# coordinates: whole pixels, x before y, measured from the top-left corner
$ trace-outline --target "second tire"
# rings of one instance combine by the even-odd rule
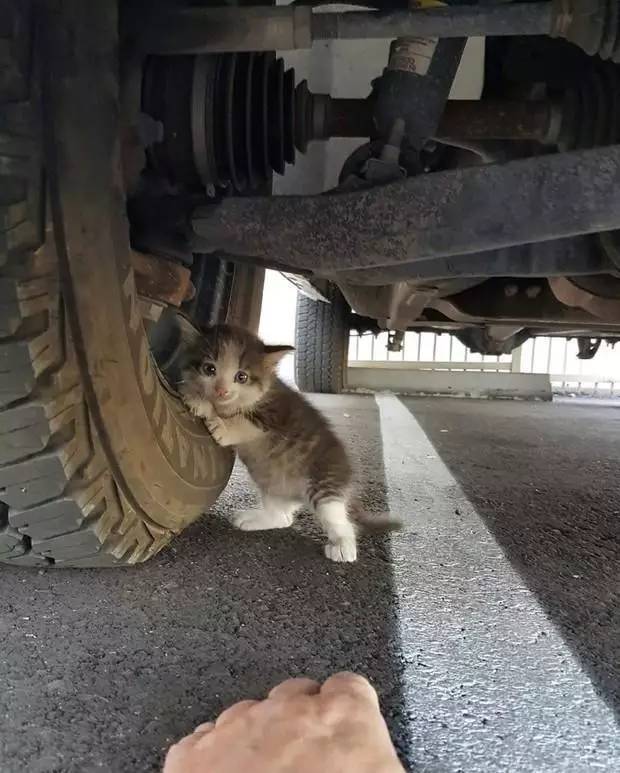
[[[348,350],[350,307],[340,291],[335,285],[329,285],[324,294],[329,303],[312,299],[298,292],[297,298],[295,339],[296,350],[295,357],[295,372],[297,385],[303,392],[339,393],[343,391]]]

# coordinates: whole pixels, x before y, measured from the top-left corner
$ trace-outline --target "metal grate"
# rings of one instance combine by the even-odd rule
[[[397,362],[416,363],[415,370],[488,372],[539,373],[549,373],[554,393],[561,395],[603,397],[609,398],[620,397],[620,352],[614,350],[612,345],[604,343],[593,360],[580,360],[577,356],[577,341],[573,339],[542,337],[531,339],[510,355],[486,356],[471,353],[453,335],[409,332],[405,336],[403,350],[398,353],[387,353],[387,333],[382,333],[378,336],[350,334],[349,361],[362,362]]]

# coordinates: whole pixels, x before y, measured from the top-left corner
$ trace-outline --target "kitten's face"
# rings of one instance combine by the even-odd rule
[[[268,346],[248,332],[226,326],[217,326],[206,331],[204,335],[194,341],[188,353],[187,365],[184,369],[179,390],[190,407],[195,410],[197,401],[209,401],[220,415],[231,415],[238,412],[250,410],[268,391],[273,381],[277,363],[293,347],[287,346]]]

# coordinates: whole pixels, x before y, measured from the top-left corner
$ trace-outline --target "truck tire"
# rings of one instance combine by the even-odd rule
[[[233,461],[232,453],[216,446],[201,424],[191,419],[165,382],[150,354],[133,278],[119,158],[119,99],[116,85],[118,20],[112,3],[83,3],[79,0],[37,5],[36,19],[27,0],[0,0],[0,561],[14,566],[65,567],[133,564],[151,558],[177,533],[207,510],[228,481]]]
[[[340,393],[343,389],[348,350],[350,308],[338,288],[330,284],[324,294],[330,303],[314,300],[298,292],[297,297],[295,337],[295,371],[297,387],[304,392],[331,393]]]

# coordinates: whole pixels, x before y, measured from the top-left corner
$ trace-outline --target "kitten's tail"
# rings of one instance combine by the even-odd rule
[[[384,512],[370,513],[364,509],[358,499],[352,499],[348,505],[347,511],[350,519],[360,531],[368,533],[381,534],[403,530],[403,522],[399,519],[392,517],[389,512]]]

